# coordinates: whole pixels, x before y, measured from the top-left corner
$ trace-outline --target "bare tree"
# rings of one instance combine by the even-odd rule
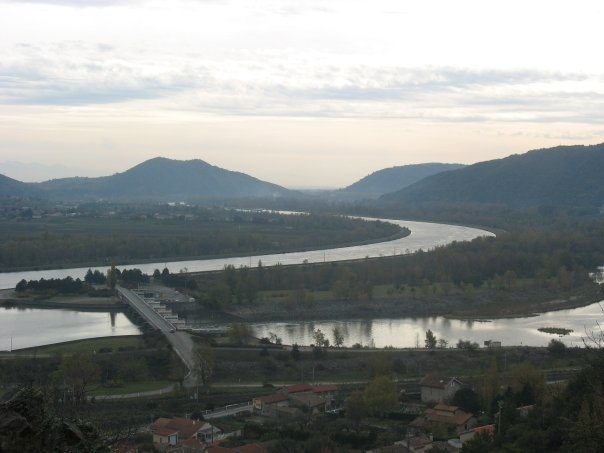
[[[589,329],[585,326],[585,335],[582,339],[583,343],[586,348],[595,349],[602,349],[604,346],[604,331],[599,321],[596,321],[596,325],[595,328]],[[604,315],[604,308],[600,303],[599,305],[601,310]]]
[[[200,382],[205,390],[208,391],[210,386],[214,370],[214,353],[211,347],[206,344],[202,344],[195,347],[193,352],[194,358],[194,366],[193,371],[197,379],[198,387]]]

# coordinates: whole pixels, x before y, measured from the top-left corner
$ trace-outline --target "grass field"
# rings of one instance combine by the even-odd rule
[[[145,346],[144,342],[141,336],[125,336],[107,337],[79,340],[68,342],[31,348],[20,350],[20,352],[29,354],[35,351],[37,354],[47,354],[51,355],[58,354],[68,354],[81,353],[86,354],[93,353],[98,353],[101,349],[108,350],[115,352],[122,350],[140,349]]]
[[[88,391],[88,396],[122,395],[134,394],[152,391],[163,390],[174,385],[174,383],[166,380],[162,380],[160,381],[146,381],[124,384],[118,387],[110,387],[96,386]],[[166,390],[168,393],[170,390]]]

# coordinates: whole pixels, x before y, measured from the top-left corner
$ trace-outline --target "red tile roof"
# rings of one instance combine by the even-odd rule
[[[179,440],[185,440],[195,436],[197,432],[209,423],[203,421],[193,420],[182,418],[158,418],[152,425],[152,431],[159,434],[159,431],[163,432],[172,431],[172,434],[178,431]],[[164,436],[168,434],[160,434]]]
[[[455,406],[448,406],[443,404],[439,404],[432,409],[426,409],[426,418],[431,422],[440,422],[459,426],[464,424],[473,417],[473,415],[465,412]]]
[[[264,404],[272,404],[288,400],[287,396],[282,393],[275,393],[270,395],[264,396],[257,398],[259,400]]]
[[[461,384],[456,378],[452,378],[436,376],[428,374],[428,375],[424,376],[420,382],[420,386],[435,388],[440,389],[444,389],[448,383],[454,380]]]
[[[163,427],[160,427],[156,428],[152,428],[153,433],[158,435],[161,436],[165,436],[165,437],[176,434],[179,432],[177,430]]]
[[[473,428],[474,429],[470,430],[478,434],[485,433],[491,436],[494,436],[495,432],[495,425],[493,424],[489,424],[491,425],[486,425]]]
[[[284,387],[282,390],[288,393],[290,393],[309,392],[313,390],[313,388],[310,384],[306,384],[302,383],[300,384],[296,384]]]
[[[337,392],[338,390],[338,386],[334,384],[325,384],[321,385],[317,385],[313,386],[312,391],[315,393],[322,393]]]

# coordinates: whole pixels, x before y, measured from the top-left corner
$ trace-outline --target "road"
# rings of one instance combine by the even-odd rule
[[[186,387],[192,387],[196,384],[196,380],[190,371],[194,368],[193,350],[194,344],[188,333],[175,330],[174,326],[151,308],[139,295],[128,289],[120,286],[115,287],[122,300],[127,300],[132,307],[153,327],[161,331],[172,346],[174,350],[189,370],[184,383]]]

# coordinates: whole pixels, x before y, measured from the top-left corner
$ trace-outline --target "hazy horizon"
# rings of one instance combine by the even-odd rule
[[[0,0],[0,161],[38,164],[38,175],[76,176],[60,172],[76,170],[79,176],[102,176],[124,171],[157,155],[180,160],[196,159],[287,187],[344,187],[379,169],[429,162],[469,164],[559,145],[591,144],[604,142],[604,62],[601,58],[599,28],[604,6],[596,1],[532,3],[521,2],[435,1],[409,4],[391,0],[368,3],[358,0],[305,1],[273,0],[252,3],[241,0],[120,0],[36,0],[22,1]]]

